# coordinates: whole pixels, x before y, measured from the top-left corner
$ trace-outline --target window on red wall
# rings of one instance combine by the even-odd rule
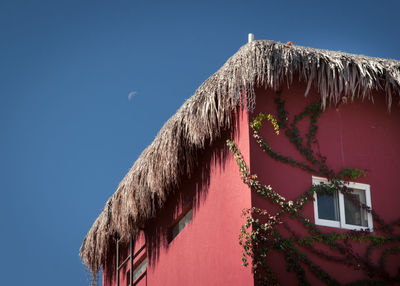
[[[138,278],[142,276],[145,272],[147,269],[147,257],[144,257],[144,258],[138,261],[139,262],[135,264],[133,274],[133,279],[134,283],[137,282]]]
[[[193,212],[191,208],[190,210],[189,210],[178,218],[176,222],[174,223],[170,229],[169,234],[169,238],[168,239],[170,243],[189,223],[192,219],[193,215]]]
[[[331,194],[324,192],[314,192],[314,208],[315,224],[325,226],[357,230],[364,230],[368,229],[372,232],[373,228],[372,216],[371,213],[367,211],[363,205],[367,207],[372,208],[371,204],[370,185],[352,182],[349,182],[346,184],[349,191],[351,192],[345,195],[341,192],[336,191]],[[327,184],[328,180],[326,178],[314,177],[313,175],[312,179],[313,185]]]
[[[133,268],[133,274],[132,279],[133,283],[131,285],[130,280],[130,270],[127,271],[127,275],[128,279],[126,281],[126,286],[134,286],[140,282],[145,275],[147,270],[147,258],[145,253],[134,265]]]

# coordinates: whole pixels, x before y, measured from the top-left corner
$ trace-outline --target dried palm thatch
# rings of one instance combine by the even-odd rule
[[[146,221],[155,216],[155,210],[163,205],[171,191],[179,186],[182,177],[191,175],[196,165],[194,153],[204,149],[218,139],[222,131],[231,129],[232,112],[238,105],[243,104],[242,94],[246,93],[246,107],[251,112],[256,104],[255,87],[261,86],[278,91],[285,83],[288,87],[296,79],[305,82],[305,96],[313,85],[319,93],[322,100],[322,107],[326,108],[327,100],[336,104],[344,96],[351,99],[356,97],[372,99],[371,92],[375,90],[384,91],[389,109],[395,96],[400,97],[400,61],[375,58],[296,46],[291,46],[271,41],[253,41],[243,47],[223,65],[221,69],[204,82],[198,89],[164,125],[151,145],[146,148],[119,185],[116,191],[108,201],[86,236],[80,250],[80,256],[94,276],[104,264],[106,247],[116,232],[126,241],[130,235],[137,235],[140,227],[144,225]]]

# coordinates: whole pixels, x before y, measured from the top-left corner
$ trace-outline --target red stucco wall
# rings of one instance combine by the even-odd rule
[[[148,274],[148,285],[252,285],[252,278],[251,271],[241,266],[241,249],[238,243],[239,230],[243,220],[240,215],[242,209],[250,206],[250,194],[245,186],[241,184],[238,168],[230,153],[226,158],[223,163],[210,166],[210,172],[209,183],[198,201],[198,205],[194,207],[193,217],[192,221],[166,248],[162,248],[157,262],[150,267]],[[249,158],[248,124],[246,114],[242,112],[242,116],[239,122],[240,132],[236,138],[244,152],[245,156]],[[184,191],[193,187],[190,181],[184,187]]]
[[[166,204],[166,209],[160,212],[158,219],[151,223],[148,227],[152,233],[148,240],[154,239],[155,234],[162,237],[158,245],[151,247],[155,253],[150,260],[145,281],[149,285],[175,286],[180,285],[216,285],[220,286],[243,285],[254,285],[251,270],[242,266],[241,255],[241,248],[238,242],[238,238],[244,219],[241,215],[242,210],[251,206],[251,196],[249,190],[241,182],[239,171],[232,154],[225,148],[210,165],[210,158],[214,157],[211,147],[207,152],[201,156],[202,164],[207,169],[206,174],[201,174],[200,170],[192,179],[186,179],[179,193],[192,194],[183,199],[182,205],[188,205],[189,201],[193,201],[193,219],[173,241],[168,244],[164,226],[172,224],[171,211],[174,217],[179,216],[181,207],[174,213],[175,205],[174,201]],[[247,113],[242,111],[237,124],[237,132],[235,140],[239,145],[245,157],[249,160],[250,152]],[[126,277],[123,277],[130,267],[121,270],[121,285],[126,285]],[[115,286],[115,278],[107,280],[105,275],[104,286]],[[221,147],[226,147],[225,138],[215,145]]]
[[[400,168],[400,152],[398,147],[400,142],[400,111],[398,105],[394,104],[392,110],[388,112],[384,94],[373,94],[375,103],[366,100],[363,102],[359,100],[354,103],[341,104],[336,107],[330,107],[319,117],[317,135],[321,153],[327,157],[327,165],[336,172],[347,167],[352,167],[368,170],[367,176],[356,181],[371,185],[372,208],[387,222],[392,221],[400,216],[398,205],[400,198],[398,177]],[[283,163],[274,160],[262,152],[256,141],[252,138],[250,142],[251,158],[251,172],[257,174],[261,182],[272,187],[276,191],[291,201],[310,187],[312,181],[311,174]],[[298,84],[283,90],[281,97],[285,100],[290,120],[297,114],[303,111],[306,106],[314,102],[318,97],[315,91],[311,92],[308,97],[304,98],[305,85]],[[304,162],[303,158],[284,134],[275,135],[270,124],[265,123],[261,133],[274,150]],[[336,279],[343,283],[363,277],[362,272],[318,258],[313,255],[308,255]],[[282,285],[295,285],[297,280],[294,272],[287,272],[285,268],[286,264],[281,254],[272,254],[269,259],[275,270],[279,275]],[[273,100],[276,96],[274,92],[259,89],[257,93],[257,109],[255,113],[267,112],[277,116],[276,106]],[[263,207],[272,210],[271,206],[263,199],[253,193],[252,198],[252,206]],[[314,220],[313,204],[309,203],[305,208],[303,214]],[[304,136],[309,125],[309,119],[298,125]],[[304,234],[304,228],[299,224],[294,223],[290,226],[296,231]],[[365,245],[356,245],[355,249],[364,256]],[[311,285],[319,285],[320,281],[309,274]],[[325,231],[341,231],[337,229],[327,227],[320,227]],[[389,263],[394,270],[394,265]]]

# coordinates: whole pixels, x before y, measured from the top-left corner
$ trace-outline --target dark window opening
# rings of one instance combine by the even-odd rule
[[[169,237],[168,241],[171,242],[189,223],[192,219],[193,215],[193,212],[191,208],[188,212],[178,219],[176,223],[171,227],[169,233]]]

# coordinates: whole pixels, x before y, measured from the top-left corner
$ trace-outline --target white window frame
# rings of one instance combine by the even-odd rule
[[[338,191],[338,199],[339,217],[339,221],[320,219],[319,217],[317,197],[317,193],[314,191],[314,212],[315,224],[318,225],[338,228],[354,230],[366,230],[373,231],[373,221],[371,212],[367,212],[367,226],[360,226],[356,225],[346,224],[345,215],[345,211],[344,196],[342,192]],[[360,183],[350,182],[345,185],[349,188],[353,189],[353,193],[360,193],[363,191],[365,194],[366,206],[372,209],[370,189],[370,185]],[[320,177],[312,176],[312,185],[318,185],[322,183],[327,184],[329,183],[327,179]]]

